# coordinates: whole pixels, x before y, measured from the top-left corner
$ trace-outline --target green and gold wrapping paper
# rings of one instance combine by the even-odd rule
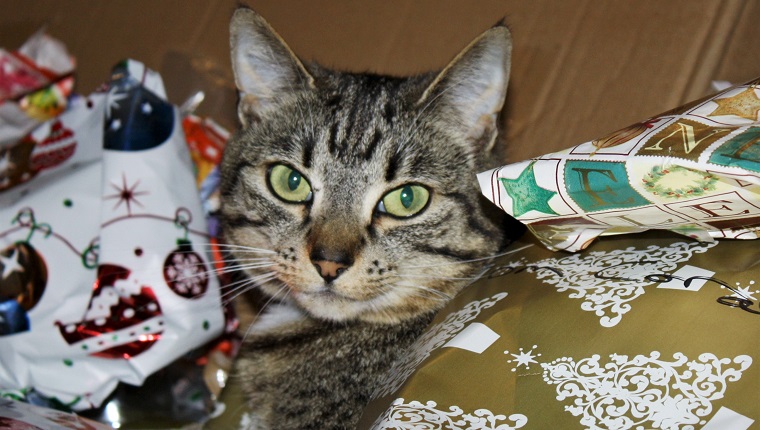
[[[570,149],[480,173],[478,177],[483,194],[505,211],[525,224],[549,249],[577,251],[586,247],[599,235],[638,232],[651,229],[670,230],[703,241],[711,241],[717,238],[757,239],[760,226],[760,91],[757,80],[724,91],[711,98],[693,103],[633,125],[603,138],[587,142]]]
[[[725,241],[702,243],[669,233],[648,232],[638,235],[603,237],[592,249],[573,254],[551,252],[529,236],[512,245],[510,252],[493,263],[481,279],[468,287],[442,311],[406,357],[390,373],[365,412],[360,429],[666,429],[745,430],[760,418],[760,310],[756,266],[760,258],[760,248],[755,241]]]

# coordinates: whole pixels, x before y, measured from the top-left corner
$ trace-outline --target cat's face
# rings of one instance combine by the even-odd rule
[[[343,74],[302,65],[263,20],[250,10],[240,9],[232,22],[232,52],[237,85],[241,92],[240,115],[243,127],[228,144],[222,167],[222,214],[226,244],[243,270],[272,298],[293,302],[312,316],[332,320],[398,321],[438,309],[476,275],[481,264],[469,262],[493,255],[505,242],[503,230],[485,213],[475,177],[478,165],[496,137],[496,118],[503,102],[508,73],[509,39],[504,27],[493,29],[479,38],[441,74],[404,79],[362,74]]]

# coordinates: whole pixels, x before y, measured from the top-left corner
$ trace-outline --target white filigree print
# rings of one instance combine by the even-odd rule
[[[569,298],[582,299],[581,309],[593,312],[600,318],[600,324],[604,327],[613,327],[621,321],[623,315],[631,310],[631,302],[645,293],[645,288],[662,280],[661,275],[674,271],[678,268],[678,264],[689,260],[693,254],[705,252],[718,243],[680,242],[664,247],[650,246],[645,249],[637,249],[633,247],[606,252],[601,251],[576,254],[562,258],[551,258],[532,264],[536,267],[554,269],[552,270],[535,270],[537,278],[556,286],[558,292],[570,291]]]
[[[469,303],[459,311],[449,314],[443,321],[431,327],[412,344],[405,356],[398,360],[386,374],[386,379],[379,384],[372,397],[377,398],[394,393],[414,371],[416,367],[430,355],[432,351],[440,347],[462,330],[466,324],[479,315],[482,310],[492,307],[495,303],[506,297],[508,293],[497,293],[491,297]]]
[[[473,414],[465,413],[459,406],[450,406],[448,412],[437,408],[437,402],[429,401],[424,404],[417,401],[406,403],[402,397],[394,401],[389,409],[375,421],[371,430],[384,430],[388,429],[401,430],[405,429],[414,430],[432,430],[436,429],[459,430],[513,430],[521,428],[528,422],[527,417],[521,414],[513,414],[508,417],[500,414],[495,414],[486,409],[478,409]]]
[[[696,425],[705,425],[705,418],[712,413],[714,400],[723,398],[728,382],[738,381],[744,372],[752,363],[752,357],[741,355],[734,358],[719,358],[710,353],[703,353],[695,360],[690,360],[682,353],[673,354],[674,361],[661,360],[659,352],[654,351],[648,356],[640,355],[630,358],[625,355],[611,354],[609,362],[601,363],[599,354],[577,361],[569,357],[560,358],[549,363],[542,363],[544,381],[551,385],[556,385],[557,401],[572,400],[564,409],[580,419],[580,423],[591,430],[654,428],[668,430],[691,430]]]

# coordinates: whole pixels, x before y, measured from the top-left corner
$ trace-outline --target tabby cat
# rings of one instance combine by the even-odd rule
[[[481,197],[475,177],[494,144],[508,80],[511,42],[507,28],[499,25],[485,32],[440,73],[404,78],[334,71],[301,62],[268,24],[250,8],[237,9],[231,21],[231,52],[235,81],[240,93],[238,112],[242,127],[227,145],[222,166],[222,218],[226,247],[245,276],[244,282],[264,294],[264,312],[248,330],[236,370],[256,416],[255,428],[292,429],[352,428],[389,365],[415,340],[441,307],[480,272],[484,260],[498,252],[510,239],[501,214]]]

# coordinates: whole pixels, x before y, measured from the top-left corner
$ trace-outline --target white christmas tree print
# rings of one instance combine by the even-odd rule
[[[544,382],[556,386],[557,400],[571,402],[565,406],[565,410],[580,419],[580,424],[591,430],[632,429],[652,428],[668,430],[687,430],[706,423],[705,418],[713,413],[713,401],[723,398],[729,382],[737,382],[752,363],[752,358],[746,355],[740,355],[734,358],[720,358],[710,353],[702,353],[695,361],[680,353],[675,353],[672,360],[660,360],[660,353],[655,351],[647,355],[637,355],[631,359],[625,355],[612,354],[605,363],[598,354],[577,361],[570,357],[563,357],[548,363],[542,363]]]
[[[689,260],[693,254],[705,252],[718,243],[678,242],[665,247],[651,246],[644,249],[636,249],[632,247],[606,252],[602,251],[571,255],[567,257],[546,259],[532,264],[537,267],[554,269],[535,271],[536,277],[546,283],[554,285],[558,292],[570,292],[569,298],[582,300],[581,309],[585,311],[594,312],[603,327],[612,327],[618,324],[624,315],[633,309],[631,303],[646,292],[645,288],[659,281],[646,275],[671,273],[678,268],[678,264]]]
[[[495,414],[487,409],[478,409],[472,413],[465,413],[459,406],[451,406],[447,410],[439,409],[437,403],[433,401],[428,401],[424,404],[418,401],[405,402],[404,398],[399,398],[394,401],[389,409],[375,421],[371,430],[386,430],[390,429],[399,430],[436,429],[459,430],[514,430],[522,428],[527,424],[528,420],[526,416],[521,414],[513,414],[508,417],[501,414]]]

